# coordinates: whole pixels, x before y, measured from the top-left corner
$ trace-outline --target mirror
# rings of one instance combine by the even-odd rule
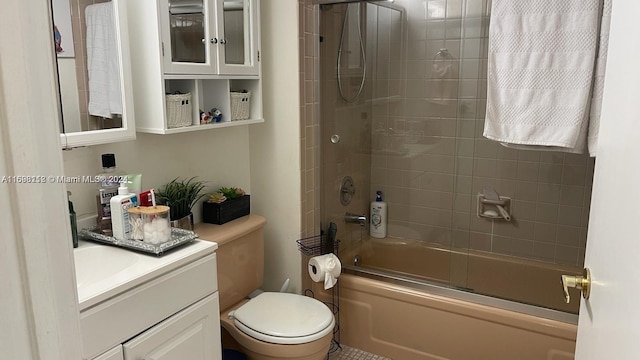
[[[53,39],[55,45],[59,84],[58,89],[62,112],[61,136],[63,148],[91,145],[135,139],[130,68],[128,45],[126,9],[121,0],[104,1],[94,0],[89,3],[85,0],[51,0]]]
[[[249,54],[249,42],[245,35],[246,25],[244,25],[249,23],[248,18],[249,13],[245,7],[248,6],[245,0],[225,0],[223,4],[224,16],[223,22],[224,24],[224,34],[226,42],[225,47],[225,64],[237,64],[241,65],[245,64],[245,54]]]

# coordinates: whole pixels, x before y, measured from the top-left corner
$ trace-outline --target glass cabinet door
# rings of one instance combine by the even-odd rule
[[[205,51],[206,41],[202,41],[206,38],[206,28],[203,3],[202,0],[173,0],[169,2],[169,11],[171,42],[171,58],[172,62],[183,62],[206,63],[206,58]]]
[[[162,29],[164,66],[164,72],[168,74],[209,74],[232,75],[259,75],[258,58],[259,45],[258,0],[160,0],[163,19]]]
[[[218,49],[219,65],[220,74],[249,74],[258,75],[258,43],[257,29],[259,25],[257,22],[257,10],[258,8],[256,0],[218,0],[218,13],[223,15],[219,18],[218,29],[220,36],[220,45]]]
[[[164,35],[163,52],[165,60],[165,73],[197,73],[206,74],[215,72],[216,62],[212,56],[211,46],[217,44],[217,39],[210,25],[211,14],[209,10],[208,0],[165,0],[168,7],[164,9],[165,25],[163,31]]]

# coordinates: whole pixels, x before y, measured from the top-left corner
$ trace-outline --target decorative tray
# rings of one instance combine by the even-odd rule
[[[104,243],[129,249],[154,254],[158,256],[167,251],[197,239],[198,235],[192,231],[176,228],[171,228],[171,240],[158,244],[153,244],[137,240],[119,240],[113,237],[107,236],[98,232],[98,231],[95,227],[84,229],[78,232],[78,236],[82,239],[92,241]]]

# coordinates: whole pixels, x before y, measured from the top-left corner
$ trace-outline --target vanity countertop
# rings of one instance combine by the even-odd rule
[[[126,249],[84,241],[79,241],[79,247],[74,250],[78,298],[80,311],[83,311],[105,300],[120,294],[154,278],[215,252],[219,244],[209,241],[196,240],[159,257],[131,251]]]

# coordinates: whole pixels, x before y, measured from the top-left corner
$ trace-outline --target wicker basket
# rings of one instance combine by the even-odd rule
[[[176,128],[190,126],[193,124],[192,117],[193,115],[192,110],[191,93],[184,94],[176,94],[166,95],[167,128]]]
[[[231,121],[240,120],[245,120],[249,118],[250,114],[250,100],[251,96],[250,92],[231,92]]]

